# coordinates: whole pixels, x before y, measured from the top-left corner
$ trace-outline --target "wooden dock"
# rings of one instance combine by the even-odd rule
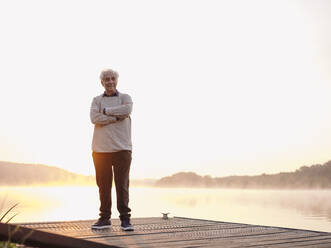
[[[176,217],[165,219],[153,217],[154,218],[133,218],[131,222],[136,230],[132,232],[125,232],[120,229],[120,222],[117,218],[112,220],[112,228],[98,231],[91,230],[90,226],[95,220],[63,222],[33,223],[23,223],[21,226],[35,230],[54,234],[68,236],[76,239],[98,243],[99,248],[101,243],[109,247],[159,247],[232,247],[242,248],[245,247],[302,247],[331,248],[331,233],[266,226],[244,224]]]

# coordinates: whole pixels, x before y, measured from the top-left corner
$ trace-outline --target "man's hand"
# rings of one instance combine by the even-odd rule
[[[128,115],[122,115],[120,116],[116,116],[117,121],[122,121],[130,116]]]

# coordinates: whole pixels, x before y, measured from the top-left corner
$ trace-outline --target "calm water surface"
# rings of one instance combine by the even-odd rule
[[[170,212],[170,217],[176,216],[233,222],[286,227],[331,232],[331,190],[237,190],[215,189],[188,189],[130,188],[130,206],[132,210],[132,217],[161,217],[161,212]],[[0,209],[2,214],[15,203],[20,203],[10,214],[19,214],[10,222],[33,222],[94,219],[98,217],[99,198],[97,188],[90,186],[82,187],[0,187]],[[118,211],[113,206],[113,218],[118,218]]]

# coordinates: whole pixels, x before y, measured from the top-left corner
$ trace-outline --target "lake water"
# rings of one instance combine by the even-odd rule
[[[170,217],[176,216],[242,223],[305,229],[331,232],[331,190],[243,190],[223,189],[143,188],[130,188],[130,206],[132,210],[132,217],[161,217],[161,212],[170,212]],[[11,222],[33,222],[98,219],[99,198],[97,188],[93,186],[75,187],[0,187],[0,217],[11,206],[20,203],[9,215],[17,214]],[[115,208],[116,204],[116,199],[113,203],[113,218],[118,218],[118,213]],[[113,198],[117,196],[114,191]]]

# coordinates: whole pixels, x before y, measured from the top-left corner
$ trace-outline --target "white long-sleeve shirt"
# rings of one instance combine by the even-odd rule
[[[131,131],[131,120],[130,115],[132,111],[132,105],[133,105],[131,97],[127,94],[123,94],[117,91],[116,96],[107,96],[104,94],[98,96],[93,99],[90,111],[90,117],[91,121],[94,125],[94,130],[92,144],[92,150],[95,152],[115,152],[125,150],[132,150]],[[129,116],[123,120],[119,120],[123,116]]]

